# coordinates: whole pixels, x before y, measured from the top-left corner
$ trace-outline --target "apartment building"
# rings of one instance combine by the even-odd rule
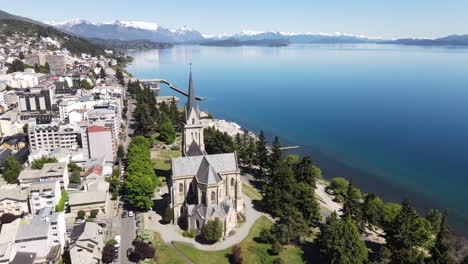
[[[38,124],[35,119],[28,120],[28,133],[30,145],[30,148],[32,152],[41,150],[50,151],[61,148],[65,148],[69,149],[74,150],[78,149],[78,135],[80,132],[79,126],[75,124],[60,124],[60,122],[57,118],[49,122]]]
[[[34,182],[30,184],[29,189],[29,202],[31,210],[33,214],[44,208],[54,208],[59,203],[61,196],[61,192],[60,181],[56,180],[52,181],[44,181]]]
[[[18,177],[18,180],[21,187],[29,187],[33,183],[37,182],[50,181],[60,181],[60,190],[66,190],[69,183],[68,166],[67,162],[58,162],[56,163],[48,163],[44,164],[43,168],[39,170],[30,169],[26,169],[22,171]]]

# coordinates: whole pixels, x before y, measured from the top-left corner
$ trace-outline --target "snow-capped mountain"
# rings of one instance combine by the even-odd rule
[[[292,32],[258,31],[244,31],[237,33],[214,35],[203,35],[196,30],[186,27],[175,29],[171,29],[163,27],[155,23],[138,21],[117,21],[102,23],[94,23],[79,19],[74,19],[69,21],[49,24],[59,29],[85,37],[90,38],[112,39],[125,40],[148,40],[157,42],[180,43],[200,43],[213,41],[233,39],[239,41],[280,40],[290,41],[288,43],[361,43],[378,42],[382,39],[344,33],[335,33],[331,34],[323,33],[296,33]]]
[[[80,19],[75,19],[65,22],[53,22],[48,24],[59,29],[65,31],[88,38],[114,39],[123,40],[149,40],[157,42],[182,43],[183,42],[196,42],[204,40],[203,36],[198,31],[185,27],[177,29],[170,29],[162,27],[155,23],[138,21],[121,21],[117,20],[112,22],[100,23],[94,23]]]
[[[221,40],[226,39],[233,39],[241,41],[256,40],[261,40],[266,39],[275,40],[277,39],[288,40],[292,43],[355,43],[378,42],[382,41],[381,38],[362,36],[364,35],[356,35],[345,33],[339,33],[339,32],[331,34],[325,33],[306,33],[284,32],[277,32],[271,31],[267,32],[255,31],[248,30],[233,34],[229,34],[211,35],[212,36],[204,35],[211,39]]]

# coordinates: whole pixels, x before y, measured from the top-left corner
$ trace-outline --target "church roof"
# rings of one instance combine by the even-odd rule
[[[199,214],[202,219],[208,220],[212,218],[215,214],[223,219],[227,217],[228,214],[230,209],[233,208],[233,203],[229,200],[225,200],[218,205],[210,206],[208,207],[202,204],[195,205],[191,205],[188,209],[189,216],[191,216],[195,214],[195,213]]]
[[[193,84],[192,76],[192,72],[190,71],[189,79],[189,83],[188,100],[186,106],[186,112],[187,116],[189,116],[192,110],[197,110],[197,106],[196,102],[194,89]]]
[[[213,167],[215,172],[220,173],[231,172],[238,171],[237,162],[234,153],[226,153],[224,154],[218,154],[202,156],[193,156],[173,158],[172,161],[172,172],[173,178],[191,176],[196,176],[200,168],[203,159],[206,159],[211,166]]]
[[[200,147],[197,143],[196,141],[192,141],[191,145],[190,145],[188,150],[187,151],[185,155],[188,156],[199,156],[204,155],[204,154]]]
[[[218,175],[213,166],[212,167],[208,160],[205,155],[202,160],[197,173],[196,176],[198,183],[207,184],[216,184],[222,181],[222,180]]]

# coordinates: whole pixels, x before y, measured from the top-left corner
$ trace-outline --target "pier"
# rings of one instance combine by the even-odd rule
[[[155,83],[159,84],[162,83],[167,85],[172,89],[177,92],[182,94],[186,96],[188,96],[188,92],[185,91],[175,86],[170,82],[166,80],[162,79],[145,79],[133,78],[135,79],[131,81],[137,81],[137,80],[141,83],[149,83],[147,84]],[[195,99],[201,101],[205,101],[205,98],[197,96],[195,96]]]

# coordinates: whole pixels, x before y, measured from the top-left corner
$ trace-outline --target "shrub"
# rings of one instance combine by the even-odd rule
[[[182,234],[184,237],[188,237],[192,238],[196,237],[196,232],[194,231],[183,231]]]
[[[283,248],[281,244],[277,241],[275,241],[272,245],[271,251],[273,254],[274,255],[279,255],[279,254],[282,250]]]
[[[333,190],[335,194],[339,194],[343,195],[346,194],[349,182],[346,179],[342,178],[334,178],[330,183],[329,188]]]
[[[261,243],[269,244],[273,242],[274,241],[274,237],[271,233],[270,229],[263,228],[260,233],[258,238]]]
[[[280,258],[275,258],[272,262],[272,264],[285,264],[285,262]]]
[[[113,246],[108,245],[104,246],[102,253],[102,262],[105,263],[112,263],[114,259],[115,255],[115,253],[114,246]]]
[[[143,229],[137,232],[137,234],[136,239],[143,242],[148,243],[152,242],[154,239],[154,233],[152,231],[145,229]]]
[[[336,195],[336,197],[334,199],[335,202],[342,203],[344,202],[344,197],[341,195]]]
[[[68,198],[67,193],[64,189],[61,194],[61,199],[60,199],[58,204],[56,205],[55,210],[57,212],[63,212],[65,209],[65,203],[67,199]]]
[[[82,210],[81,210],[77,212],[77,219],[84,219],[86,215],[86,212]]]
[[[145,242],[134,240],[136,241],[133,241],[134,250],[132,251],[131,258],[134,260],[138,261],[150,258],[151,259],[154,257],[155,253],[155,249],[146,243]]]
[[[239,214],[238,212],[237,217],[238,224],[241,224],[246,222],[246,216],[244,214],[240,213]]]
[[[50,157],[44,156],[40,158],[33,161],[32,165],[32,169],[42,169],[45,163],[56,163],[59,161],[54,157]]]
[[[117,243],[118,242],[114,239],[110,239],[112,240],[108,240],[105,244],[107,246],[109,246],[114,247]]]
[[[155,260],[153,259],[148,258],[148,259],[141,260],[137,263],[140,264],[156,264]]]
[[[210,220],[206,222],[201,231],[201,236],[204,241],[208,243],[214,243],[218,241],[222,236],[223,229],[223,225],[220,219],[216,218],[215,220]]]
[[[232,259],[234,264],[241,264],[243,261],[242,253],[242,249],[238,246],[236,244],[233,248]]]
[[[90,218],[96,218],[99,212],[99,210],[97,209],[93,209],[90,213]]]
[[[163,216],[163,218],[164,222],[169,223],[173,221],[173,214],[172,209],[169,205],[165,210],[165,212]]]

